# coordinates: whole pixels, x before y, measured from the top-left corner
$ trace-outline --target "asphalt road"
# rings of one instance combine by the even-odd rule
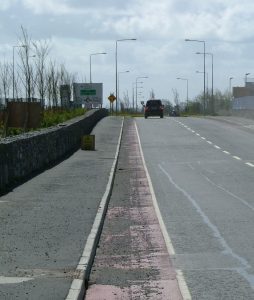
[[[85,246],[87,238],[90,232],[102,198],[105,192],[116,151],[122,122],[122,118],[108,117],[100,121],[94,129],[96,151],[85,151],[79,150],[63,162],[31,179],[0,198],[0,300],[18,299],[22,300],[27,299],[35,300],[42,299],[62,300],[66,298],[75,275],[76,269]]]
[[[174,251],[171,255],[176,269],[182,271],[190,293],[193,299],[205,300],[214,299],[254,299],[254,183],[254,120],[234,118],[189,118],[150,118],[146,119],[140,118],[136,120],[140,136],[145,159],[165,225],[173,245]]]

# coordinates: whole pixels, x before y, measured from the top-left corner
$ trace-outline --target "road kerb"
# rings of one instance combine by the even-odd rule
[[[91,231],[89,235],[82,255],[76,269],[76,278],[72,282],[69,292],[65,300],[79,300],[83,299],[85,294],[92,265],[96,250],[102,229],[104,220],[106,213],[108,202],[109,201],[113,185],[116,168],[119,155],[120,146],[122,137],[124,119],[123,117],[117,147],[116,153],[114,159],[111,169],[107,186],[105,192],[103,196],[92,227]]]

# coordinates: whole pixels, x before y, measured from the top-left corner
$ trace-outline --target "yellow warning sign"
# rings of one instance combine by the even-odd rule
[[[116,99],[116,98],[112,93],[108,98],[108,99],[112,104]]]
[[[82,135],[81,142],[81,149],[84,150],[95,150],[95,135],[84,135],[83,137]]]

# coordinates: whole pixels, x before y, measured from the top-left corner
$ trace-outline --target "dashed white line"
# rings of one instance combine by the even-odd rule
[[[243,160],[241,158],[237,156],[233,156],[234,159],[239,160]]]
[[[228,155],[230,155],[230,152],[226,151],[224,151],[222,152]]]
[[[177,122],[180,124],[188,130],[200,137],[201,139],[206,140],[206,142],[209,144],[214,146],[214,148],[221,150],[221,147],[217,146],[218,145],[213,145],[213,143],[211,141],[207,140],[206,139],[206,138],[200,135],[200,134],[193,130],[191,128],[180,122]],[[238,157],[239,156],[234,156],[232,155],[232,159],[233,158],[237,160],[242,161],[242,158]],[[244,163],[250,167],[253,167],[254,169],[254,164],[253,164],[249,162],[246,162]],[[230,151],[222,150],[223,153],[229,155],[231,155]]]
[[[254,167],[254,164],[247,162],[245,164],[251,167]]]

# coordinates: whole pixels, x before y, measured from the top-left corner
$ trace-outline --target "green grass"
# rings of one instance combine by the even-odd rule
[[[40,127],[39,128],[29,129],[29,131],[37,130],[41,128],[45,128],[53,126],[59,124],[76,117],[84,115],[84,114],[86,110],[83,108],[78,108],[69,110],[57,108],[58,109],[47,109],[43,111],[43,115]],[[24,132],[23,128],[8,128],[7,136],[15,136],[20,134]],[[3,123],[4,122],[0,123],[0,137],[2,136],[4,129]]]
[[[58,109],[50,109],[44,110],[43,114],[43,118],[41,124],[41,128],[45,128],[53,126],[79,116],[84,115],[85,111],[85,109],[83,108],[78,108],[70,110]]]

